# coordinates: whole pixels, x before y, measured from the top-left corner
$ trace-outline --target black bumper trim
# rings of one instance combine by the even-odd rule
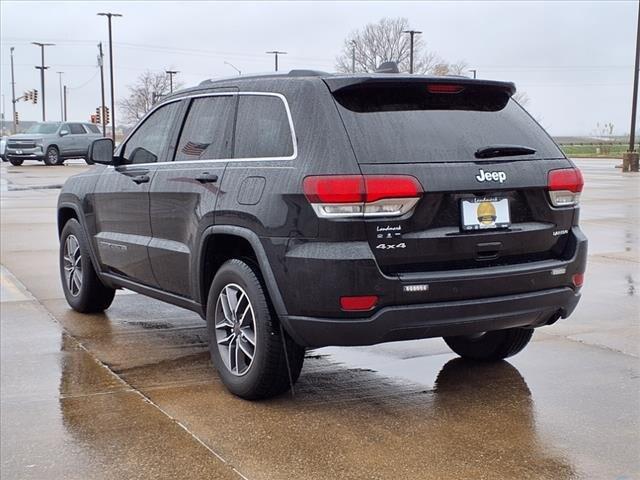
[[[459,335],[517,327],[538,327],[556,319],[558,314],[565,319],[574,310],[580,297],[580,293],[566,287],[528,293],[481,299],[425,304],[385,307],[370,317],[361,319],[314,318],[310,317],[290,316],[281,317],[288,332],[298,344],[311,347],[316,347],[333,345],[342,346],[370,345],[391,341]]]

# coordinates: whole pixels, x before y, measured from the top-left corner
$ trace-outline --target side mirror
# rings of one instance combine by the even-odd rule
[[[113,155],[114,149],[114,141],[110,138],[100,138],[93,141],[90,146],[88,152],[89,160],[94,163],[109,165],[114,165],[114,159]]]
[[[66,130],[61,130],[59,133],[60,136],[65,136],[69,134],[69,131],[65,129]]]

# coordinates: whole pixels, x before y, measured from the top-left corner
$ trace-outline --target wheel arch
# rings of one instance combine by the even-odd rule
[[[232,226],[213,226],[206,229],[202,235],[196,263],[197,278],[196,291],[199,303],[203,305],[203,310],[206,311],[208,290],[219,266],[230,258],[248,258],[256,264],[260,271],[270,299],[276,313],[280,318],[288,314],[266,254],[258,236],[252,231],[242,227]],[[217,246],[221,248],[223,252],[216,252]]]
[[[57,218],[58,238],[60,239],[65,224],[71,219],[77,220],[83,230],[88,242],[88,248],[93,266],[96,273],[103,283],[111,285],[111,283],[103,277],[99,262],[86,224],[83,212],[80,206],[70,201],[65,201],[58,204],[57,213]]]

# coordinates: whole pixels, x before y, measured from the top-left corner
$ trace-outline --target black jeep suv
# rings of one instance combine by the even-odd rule
[[[66,299],[77,312],[96,312],[109,308],[117,288],[126,288],[194,311],[207,320],[212,360],[229,391],[248,399],[264,398],[287,390],[300,374],[305,348],[332,345],[368,345],[383,342],[441,336],[459,356],[477,360],[498,360],[519,352],[530,340],[533,329],[569,316],[578,302],[585,269],[587,242],[578,225],[578,200],[584,183],[580,172],[533,119],[511,98],[516,87],[506,82],[393,74],[334,75],[311,71],[293,71],[287,74],[208,81],[170,96],[154,107],[115,151],[109,138],[94,141],[89,157],[101,165],[68,180],[59,197],[60,268]]]

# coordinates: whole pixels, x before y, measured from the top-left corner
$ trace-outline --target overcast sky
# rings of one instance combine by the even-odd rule
[[[63,80],[69,87],[68,119],[86,120],[100,103],[100,88],[96,58],[98,41],[107,42],[106,18],[95,16],[100,10],[121,13],[125,16],[114,20],[114,53],[116,98],[126,95],[127,88],[142,71],[180,70],[178,79],[188,87],[208,78],[234,75],[235,71],[223,62],[231,62],[245,73],[265,72],[273,69],[273,58],[263,52],[275,49],[290,52],[281,58],[281,69],[310,68],[331,71],[348,33],[383,17],[406,17],[414,29],[422,30],[427,47],[449,61],[465,60],[483,78],[514,81],[530,98],[527,108],[553,135],[592,134],[598,123],[614,122],[616,134],[629,133],[634,53],[638,1],[438,2],[361,1],[353,2],[189,2],[185,1],[105,2],[19,2],[3,0],[0,4],[1,40],[1,88],[7,120],[11,117],[9,47],[15,47],[16,93],[33,88],[40,90],[39,72],[33,66],[40,63],[40,50],[29,42],[34,41],[57,43],[46,50],[46,102],[48,120],[60,120],[60,101],[57,71],[64,71]],[[40,106],[17,103],[21,120],[40,120]]]

